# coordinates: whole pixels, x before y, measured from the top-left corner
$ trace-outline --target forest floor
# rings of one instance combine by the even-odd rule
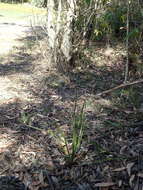
[[[87,48],[84,49],[82,57],[78,60],[79,65],[67,73],[61,73],[54,69],[51,69],[48,61],[48,55],[45,42],[46,36],[41,28],[36,26],[31,29],[29,25],[25,24],[19,27],[19,22],[12,25],[13,22],[4,24],[2,20],[1,25],[4,29],[0,31],[0,41],[1,47],[5,47],[5,43],[11,43],[11,49],[2,49],[0,55],[0,141],[0,176],[6,175],[19,177],[30,190],[56,190],[60,189],[67,190],[124,190],[142,190],[143,186],[143,94],[142,83],[132,86],[126,88],[122,88],[105,95],[97,97],[96,94],[121,84],[124,80],[125,51],[124,44],[118,42],[113,44],[110,48],[105,46],[103,42],[92,44]],[[76,100],[79,109],[86,100],[86,105],[85,112],[87,123],[81,148],[73,165],[65,163],[66,156],[62,151],[62,143],[59,139],[52,136],[49,130],[59,134],[64,132],[68,139],[72,132],[71,123],[75,102]],[[18,31],[15,36],[15,30],[11,29],[11,35],[7,38],[8,34],[5,28],[5,24],[9,29],[16,25]],[[138,79],[136,75],[130,74],[130,81]],[[1,39],[4,35],[4,40]]]

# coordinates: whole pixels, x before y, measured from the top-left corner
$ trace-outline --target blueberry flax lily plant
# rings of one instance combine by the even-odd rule
[[[81,111],[77,111],[77,105],[75,102],[75,107],[73,116],[71,126],[72,126],[71,130],[70,137],[62,131],[59,131],[59,129],[56,133],[52,133],[52,136],[56,137],[56,141],[59,147],[60,152],[64,155],[65,162],[66,164],[71,165],[75,163],[78,159],[79,158],[81,149],[84,132],[86,124],[85,113],[84,114],[85,103],[83,104],[81,109],[79,110]]]
[[[76,159],[81,148],[84,132],[84,131],[86,124],[85,114],[84,113],[85,103],[84,103],[80,111],[77,111],[77,106],[75,103],[75,109],[73,117],[72,125],[72,129],[71,150],[68,150],[68,155],[66,157],[66,161],[70,163],[73,163]]]

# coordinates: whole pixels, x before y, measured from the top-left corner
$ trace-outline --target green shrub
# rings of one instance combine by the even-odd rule
[[[93,34],[93,39],[98,40],[100,40],[108,36],[116,37],[125,36],[126,32],[126,11],[127,11],[126,7],[118,6],[109,6],[101,15],[96,18],[96,23],[94,27],[95,27]]]

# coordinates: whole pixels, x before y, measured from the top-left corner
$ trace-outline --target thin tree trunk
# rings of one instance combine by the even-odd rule
[[[76,0],[58,0],[60,1],[52,0],[48,0],[47,5],[48,10],[47,21],[48,44],[49,48],[50,58],[50,63],[54,66],[58,67],[59,69],[64,70],[67,65],[69,64],[72,57],[73,47],[72,41],[73,37],[73,30],[72,25],[73,21],[75,18]]]

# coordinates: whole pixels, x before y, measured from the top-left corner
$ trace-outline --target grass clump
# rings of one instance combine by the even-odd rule
[[[69,165],[71,165],[75,163],[78,160],[81,150],[83,138],[86,125],[86,120],[84,111],[85,105],[85,103],[84,103],[80,111],[77,111],[77,105],[75,105],[75,108],[72,120],[72,126],[71,133],[70,137],[66,137],[68,136],[62,131],[57,131],[56,133],[52,133],[53,136],[56,137],[57,142],[59,146],[60,152],[64,155],[65,163]]]

